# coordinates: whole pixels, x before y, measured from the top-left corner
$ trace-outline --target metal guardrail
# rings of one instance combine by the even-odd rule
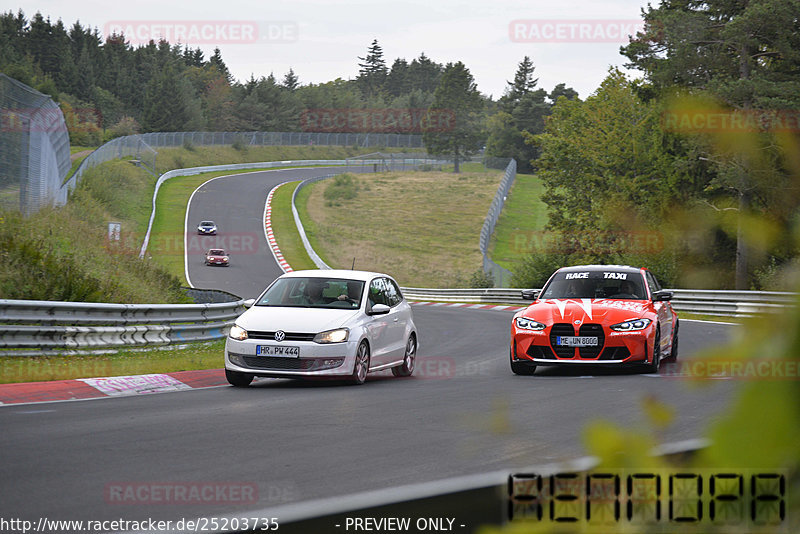
[[[242,300],[204,304],[117,304],[11,300],[1,299],[0,304],[0,356],[30,356],[68,353],[72,351],[127,348],[201,341],[223,338],[234,321],[244,310]],[[672,303],[676,310],[710,315],[744,317],[774,312],[796,304],[800,294],[784,292],[695,290],[675,289]],[[522,299],[520,289],[508,288],[473,289],[434,289],[405,287],[402,291],[408,300],[425,301],[488,303],[523,306],[530,302]]]
[[[687,312],[730,317],[746,317],[779,311],[785,307],[797,304],[800,294],[787,292],[708,290],[672,289],[673,294],[672,305],[677,312]],[[447,289],[401,288],[405,297],[410,300],[425,301],[489,303],[523,306],[530,302],[522,299],[521,289],[505,288],[473,289]]]
[[[293,192],[291,202],[291,208],[296,227],[304,247],[309,257],[319,269],[331,269],[314,250],[309,241],[296,206],[296,199],[298,194],[303,188],[311,183],[330,178],[335,174],[328,174],[328,175],[306,179],[299,184]]]
[[[234,321],[244,310],[243,301],[203,304],[117,304],[15,300],[1,299],[0,304],[0,356],[35,356],[84,350],[111,349],[202,341],[223,338]]]

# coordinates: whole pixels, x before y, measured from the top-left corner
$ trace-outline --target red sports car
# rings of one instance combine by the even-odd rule
[[[206,265],[216,265],[229,266],[229,255],[222,249],[211,249],[206,253],[205,262]]]
[[[662,358],[676,358],[678,350],[678,318],[670,303],[672,292],[662,290],[656,279],[648,269],[604,264],[561,268],[552,275],[541,291],[524,289],[522,297],[535,299],[534,303],[514,316],[511,329],[510,363],[513,373],[531,376],[538,365],[641,365],[646,372],[658,372]]]

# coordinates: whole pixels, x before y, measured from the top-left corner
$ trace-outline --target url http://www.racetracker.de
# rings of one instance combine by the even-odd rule
[[[173,531],[186,532],[200,532],[237,531],[241,530],[252,531],[274,531],[279,529],[279,518],[253,517],[244,517],[238,518],[218,517],[172,520],[155,520],[150,518],[142,520],[117,519],[111,520],[57,520],[44,517],[34,520],[0,517],[0,532],[20,533],[25,534],[34,532],[45,533],[76,532],[104,533],[108,532],[129,531],[149,532],[153,533]]]

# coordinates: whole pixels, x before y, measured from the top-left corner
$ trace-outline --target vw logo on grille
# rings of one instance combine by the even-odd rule
[[[274,337],[275,341],[280,342],[284,340],[286,336],[285,332],[281,330],[277,330],[279,331],[276,331]]]

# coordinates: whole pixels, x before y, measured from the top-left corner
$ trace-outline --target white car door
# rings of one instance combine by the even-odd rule
[[[369,316],[365,327],[368,333],[371,349],[371,362],[370,367],[375,367],[387,364],[392,361],[390,353],[391,339],[392,338],[391,327],[394,323],[394,319],[397,315],[393,315],[391,311],[387,314],[375,315]],[[385,283],[383,278],[376,278],[371,281],[368,290],[366,311],[369,312],[374,304],[384,304],[388,306]]]
[[[402,360],[405,353],[406,341],[405,337],[407,325],[411,314],[409,304],[403,300],[399,289],[395,283],[390,279],[386,278],[384,281],[387,293],[387,297],[391,307],[389,329],[389,345],[388,352],[389,360],[393,362]]]

